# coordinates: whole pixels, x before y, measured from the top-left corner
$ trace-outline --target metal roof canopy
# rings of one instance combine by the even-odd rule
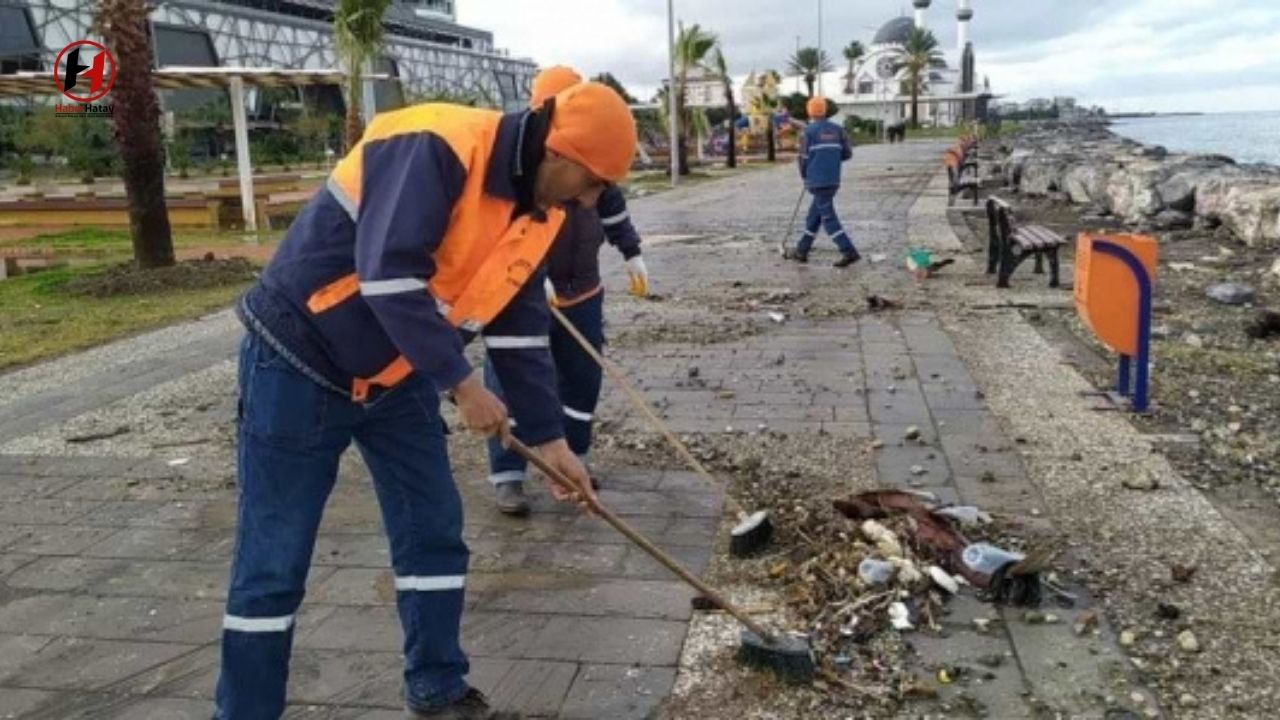
[[[155,88],[169,90],[226,88],[230,91],[242,209],[245,229],[250,232],[257,231],[251,161],[244,101],[244,87],[290,87],[314,85],[343,85],[349,76],[341,70],[284,69],[256,67],[163,67],[152,72]],[[0,98],[21,96],[54,95],[59,93],[52,72],[27,72],[0,75]],[[365,119],[367,123],[373,116],[373,81],[392,79],[388,74],[367,74],[362,76]]]

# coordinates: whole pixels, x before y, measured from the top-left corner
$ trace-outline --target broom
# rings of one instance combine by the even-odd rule
[[[804,683],[811,681],[816,673],[816,665],[812,650],[804,638],[770,632],[715,589],[707,585],[673,558],[603,505],[593,492],[583,490],[579,485],[551,466],[504,428],[502,432],[502,442],[535,467],[564,490],[583,500],[591,511],[600,517],[637,546],[674,573],[682,580],[739,621],[743,626],[738,656],[744,663],[773,670],[789,681]]]
[[[750,513],[728,493],[728,489],[704,467],[656,414],[641,395],[627,381],[619,369],[602,356],[559,309],[550,304],[551,312],[557,320],[582,348],[626,394],[631,401],[682,457],[703,479],[725,490],[726,503],[739,521],[731,531],[730,552],[734,557],[745,557],[769,545],[773,529],[768,513],[762,510]]]

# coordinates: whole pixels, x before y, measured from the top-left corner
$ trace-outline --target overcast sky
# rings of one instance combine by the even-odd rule
[[[1038,96],[1073,95],[1087,104],[1100,104],[1112,111],[1203,111],[1280,110],[1280,0],[973,0],[972,32],[979,76],[989,76],[994,91],[1019,101]],[[662,0],[458,0],[460,22],[493,31],[497,45],[544,65],[565,63],[589,74],[609,70],[645,101],[666,75],[666,2]],[[783,70],[799,35],[802,46],[818,44],[818,0],[675,0],[677,19],[700,24],[719,35],[733,74],[768,68]],[[823,45],[840,66],[840,48],[856,38],[868,44],[877,27],[897,15],[911,12],[911,0],[824,0]],[[956,0],[933,0],[927,22],[950,55],[956,51]]]

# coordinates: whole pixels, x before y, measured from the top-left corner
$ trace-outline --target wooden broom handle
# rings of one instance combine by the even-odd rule
[[[629,397],[632,402],[647,418],[653,427],[658,430],[692,468],[707,480],[717,485],[724,486],[691,453],[649,406],[647,402],[628,382],[622,374],[610,361],[603,357],[560,310],[553,305],[548,305],[552,314],[563,327],[577,342],[581,347]],[[744,508],[729,494],[726,487],[725,498],[733,513],[741,518],[746,515]]]
[[[502,441],[515,452],[538,469],[550,479],[564,489],[585,499],[590,509],[652,557],[674,573],[767,642],[772,642],[773,635],[752,619],[742,610],[722,596],[719,592],[707,585],[673,558],[600,503],[593,492],[583,490],[580,486],[547,463],[536,453],[508,432],[503,432]]]

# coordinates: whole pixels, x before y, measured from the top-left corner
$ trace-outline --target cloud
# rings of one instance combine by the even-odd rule
[[[1273,61],[1280,42],[1280,3],[1268,0],[973,0],[972,36],[977,53],[979,74],[990,76],[994,91],[1019,100],[1034,96],[1074,95],[1084,102],[1125,110],[1216,110],[1280,108],[1280,66]],[[496,44],[542,64],[567,63],[589,73],[612,71],[636,94],[646,98],[666,77],[666,4],[658,0],[562,0],[516,3],[505,0],[467,0],[459,3],[460,21],[494,31]],[[677,17],[688,23],[696,22],[719,35],[734,74],[769,68],[784,69],[799,37],[802,45],[818,44],[817,0],[675,0]],[[823,7],[823,45],[838,67],[841,63],[839,49],[855,38],[867,44],[878,27],[912,7],[906,0],[825,0]],[[956,52],[955,0],[933,0],[926,19],[949,55]]]

